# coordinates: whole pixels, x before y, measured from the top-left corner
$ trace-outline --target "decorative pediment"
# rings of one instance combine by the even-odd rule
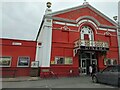
[[[106,36],[111,36],[111,33],[108,31],[107,31],[103,34]]]
[[[111,26],[115,26],[116,24],[116,23],[106,16],[96,9],[90,5],[89,4],[87,5],[83,5],[76,7],[75,7],[68,9],[63,10],[49,14],[48,15],[53,17],[54,18],[61,18],[69,20],[79,22],[77,21],[82,20],[83,17],[87,19],[94,20],[95,22],[95,23],[103,25]]]

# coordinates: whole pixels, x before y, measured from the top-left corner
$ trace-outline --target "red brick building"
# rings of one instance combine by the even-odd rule
[[[52,12],[49,6],[46,10],[46,13],[41,24],[38,34],[36,39],[38,43],[41,42],[42,44],[40,47],[38,46],[36,54],[36,60],[38,60],[40,65],[41,73],[40,72],[41,78],[44,73],[44,71],[50,71],[47,69],[49,69],[53,72],[59,76],[69,76],[69,74],[75,75],[84,74],[89,74],[89,70],[88,68],[91,64],[95,63],[97,67],[97,71],[103,69],[106,65],[113,64],[117,64],[118,62],[118,47],[117,34],[117,30],[116,23],[96,9],[90,5],[86,2],[83,5],[67,9],[52,13]],[[49,5],[51,3],[48,3],[48,7]]]
[[[28,76],[30,75],[31,67],[31,62],[34,61],[35,61],[36,46],[36,42],[34,41],[19,40],[15,39],[6,39],[2,38],[4,39],[0,39],[1,43],[0,41],[0,45],[2,52],[0,52],[0,67],[2,67],[2,76],[5,77],[23,76]]]

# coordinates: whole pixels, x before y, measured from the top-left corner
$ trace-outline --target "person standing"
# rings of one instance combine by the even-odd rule
[[[92,75],[92,71],[93,69],[91,64],[89,67],[89,72],[91,77]]]

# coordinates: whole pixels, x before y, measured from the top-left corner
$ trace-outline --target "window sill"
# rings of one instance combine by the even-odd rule
[[[72,66],[74,64],[51,64],[51,66]]]
[[[19,67],[30,67],[28,66],[16,66]]]

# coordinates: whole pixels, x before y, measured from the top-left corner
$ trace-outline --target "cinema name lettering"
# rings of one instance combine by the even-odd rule
[[[97,50],[104,51],[109,49],[108,43],[106,42],[98,41],[94,41],[82,40],[78,40],[73,44],[75,44],[74,47],[76,48],[80,47],[78,48],[80,49],[83,50],[81,49],[86,50]]]

